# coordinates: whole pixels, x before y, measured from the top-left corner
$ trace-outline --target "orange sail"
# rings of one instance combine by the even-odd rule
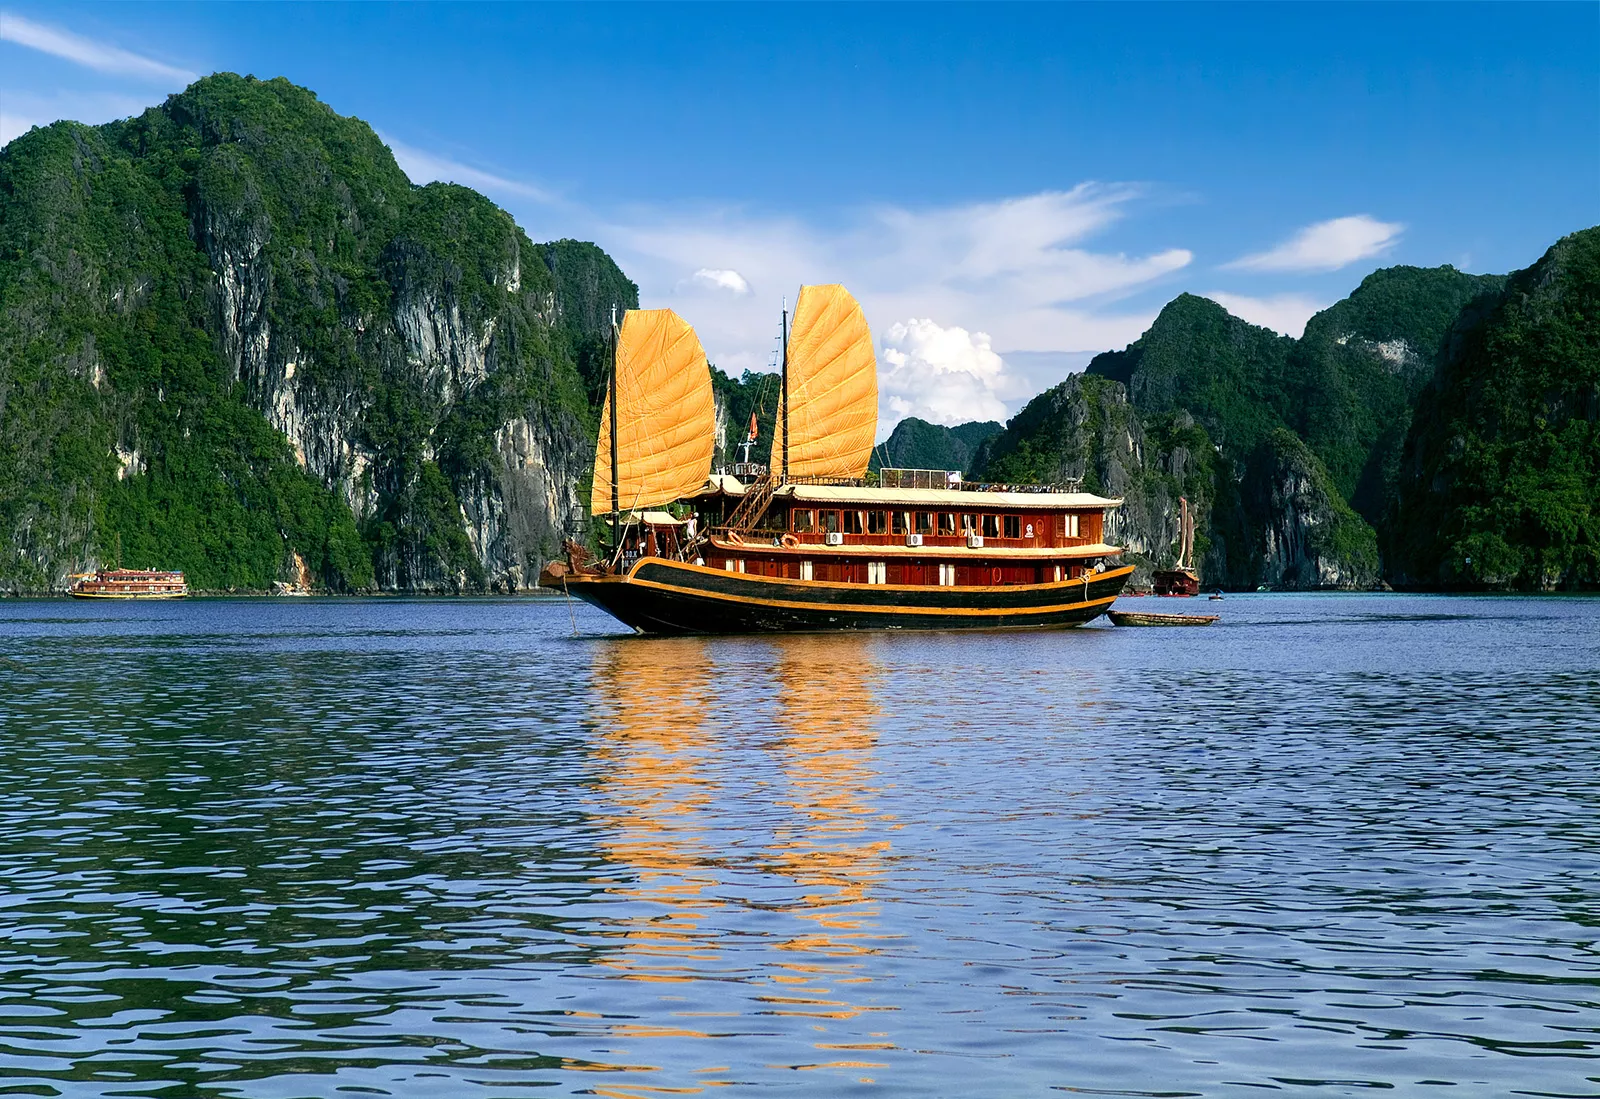
[[[840,285],[802,286],[795,310],[788,346],[788,415],[780,405],[771,457],[773,474],[782,474],[786,419],[788,434],[788,475],[793,478],[860,478],[866,473],[877,427],[878,405],[876,364],[871,335],[858,302]]]
[[[714,399],[705,352],[692,328],[670,309],[628,311],[624,317],[616,351],[617,439],[617,508],[624,512],[669,502],[700,489],[709,475],[714,443]],[[602,413],[591,497],[592,514],[612,511],[611,399],[609,393]]]

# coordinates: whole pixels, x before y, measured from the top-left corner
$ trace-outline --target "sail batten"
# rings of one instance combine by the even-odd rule
[[[788,345],[788,414],[780,403],[772,454],[773,473],[781,474],[786,423],[788,434],[788,475],[792,478],[860,478],[866,472],[878,423],[876,363],[870,332],[858,303],[842,285],[803,286],[796,304]]]
[[[669,502],[700,489],[709,474],[714,444],[715,422],[714,400],[705,353],[692,328],[670,309],[627,311],[619,334],[615,361],[616,425],[616,507],[624,513]],[[613,511],[612,478],[612,402],[609,393],[602,412],[591,497],[592,514]]]

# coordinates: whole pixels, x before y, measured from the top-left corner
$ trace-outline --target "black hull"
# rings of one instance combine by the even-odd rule
[[[1044,629],[1081,625],[1105,613],[1133,571],[1131,566],[1118,567],[1088,578],[1044,584],[983,587],[954,587],[839,584],[758,577],[647,557],[624,576],[571,575],[545,583],[603,609],[639,632],[668,635],[911,629],[932,630],[1017,628]]]

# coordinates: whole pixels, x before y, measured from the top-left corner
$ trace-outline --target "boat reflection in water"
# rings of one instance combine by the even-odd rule
[[[871,894],[891,845],[882,834],[892,825],[872,804],[880,780],[875,770],[874,639],[860,635],[773,638],[738,646],[695,638],[604,642],[596,654],[596,697],[602,700],[594,741],[601,777],[592,806],[602,849],[618,874],[607,889],[621,904],[604,931],[604,961],[620,978],[652,986],[620,997],[593,1030],[613,1038],[771,1036],[775,1023],[805,1035],[818,1057],[789,1067],[849,1072],[854,1079],[879,1066],[861,1051],[894,1048],[861,1020],[870,1012],[895,1010],[879,998],[868,963],[882,937],[873,924],[880,911]],[[712,1067],[693,1071],[694,1083],[707,1086],[739,1080],[736,1057],[755,1055],[755,1047],[735,1042],[707,1054]],[[666,1083],[651,1067],[649,1042],[607,1047],[632,1064],[568,1065],[650,1074],[634,1086],[650,1092]],[[611,1094],[633,1094],[615,1076]],[[849,675],[818,674],[827,667],[848,668]]]

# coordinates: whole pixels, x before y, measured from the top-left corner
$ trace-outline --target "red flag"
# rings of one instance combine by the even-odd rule
[[[757,415],[754,409],[751,414],[749,428],[748,441],[752,442],[756,441],[758,432]]]

